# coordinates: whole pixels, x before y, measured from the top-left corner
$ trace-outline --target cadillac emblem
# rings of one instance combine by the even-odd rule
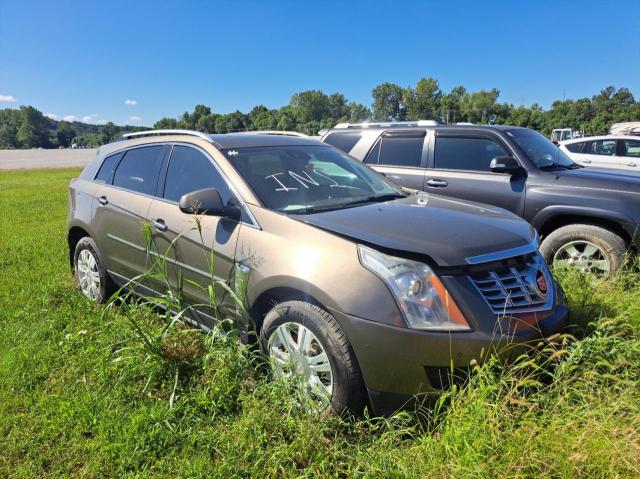
[[[546,297],[548,293],[548,286],[546,277],[544,273],[541,269],[537,269],[536,276],[535,284],[539,294],[543,297]]]

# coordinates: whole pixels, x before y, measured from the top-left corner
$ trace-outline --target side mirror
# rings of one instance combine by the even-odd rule
[[[179,207],[183,213],[194,214],[199,214],[226,217],[237,219],[241,217],[240,208],[233,204],[224,205],[222,198],[218,190],[214,188],[204,188],[184,195],[180,198]]]
[[[510,156],[500,156],[492,159],[490,165],[490,170],[495,173],[503,173],[514,174],[520,171],[521,167],[517,160]]]

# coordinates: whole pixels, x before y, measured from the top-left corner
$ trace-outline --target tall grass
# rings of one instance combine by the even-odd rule
[[[168,315],[153,305],[130,303],[104,311],[88,302],[72,288],[65,249],[65,186],[74,171],[0,173],[0,223],[0,477],[489,477],[640,477],[640,275],[632,267],[607,284],[567,273],[560,275],[577,326],[566,335],[555,337],[515,363],[504,364],[496,360],[476,367],[466,386],[445,393],[436,405],[419,414],[404,413],[388,418],[344,418],[308,413],[282,384],[271,382],[256,366],[253,352],[225,330],[207,333],[177,321],[168,328],[178,309]]]

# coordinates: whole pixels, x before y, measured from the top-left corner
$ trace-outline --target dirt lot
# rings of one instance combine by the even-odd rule
[[[86,165],[89,161],[96,153],[97,149],[54,149],[50,150],[40,149],[33,149],[31,150],[0,150],[0,170],[36,169],[39,168],[78,167]]]

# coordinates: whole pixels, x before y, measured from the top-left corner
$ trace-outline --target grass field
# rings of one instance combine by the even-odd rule
[[[494,364],[479,368],[465,388],[448,394],[436,408],[421,413],[420,420],[409,414],[382,420],[346,420],[303,413],[291,396],[255,372],[246,352],[231,342],[192,331],[176,331],[168,340],[173,355],[157,355],[145,346],[122,308],[104,312],[81,297],[75,290],[68,269],[65,233],[67,183],[78,170],[0,172],[0,477],[421,477],[595,477],[640,477],[640,275],[625,272],[611,284],[594,284],[573,276],[562,278],[578,327],[573,332],[577,339],[559,338],[540,353],[510,366]],[[153,333],[163,326],[151,313],[135,310],[136,320]]]

